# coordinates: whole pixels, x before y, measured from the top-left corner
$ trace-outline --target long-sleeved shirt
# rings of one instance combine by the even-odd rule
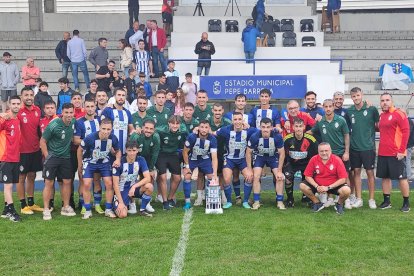
[[[86,60],[87,58],[87,53],[85,44],[84,40],[80,38],[77,36],[73,36],[73,38],[68,42],[67,47],[67,56],[71,61],[72,62],[81,62]]]
[[[20,73],[18,68],[16,64],[11,62],[10,63],[0,62],[0,89],[3,90],[13,90],[17,89],[16,86],[20,79]]]
[[[108,51],[107,49],[103,47],[97,46],[90,52],[89,59],[88,59],[90,63],[96,67],[96,66],[100,66],[99,67],[107,65],[108,57]]]
[[[410,133],[409,124],[406,114],[402,111],[393,107],[386,112],[383,112],[380,116],[379,123],[380,139],[379,141],[378,156],[395,156],[399,153],[404,154],[406,153],[406,148]]]

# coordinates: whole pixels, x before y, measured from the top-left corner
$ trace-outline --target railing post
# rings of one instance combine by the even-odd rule
[[[256,61],[257,60],[253,59],[253,75],[255,75],[255,68],[256,70],[255,66],[256,67],[255,65]]]

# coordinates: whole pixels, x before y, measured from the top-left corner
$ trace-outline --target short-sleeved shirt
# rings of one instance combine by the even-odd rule
[[[168,120],[171,114],[171,111],[167,108],[164,105],[162,112],[159,112],[156,108],[156,106],[151,106],[147,111],[147,116],[151,118],[155,121],[156,125],[155,125],[157,130],[168,125]]]
[[[159,131],[160,141],[161,146],[160,147],[160,152],[163,153],[175,153],[179,150],[183,149],[184,143],[186,139],[187,135],[187,132],[183,132],[179,130],[176,132],[172,132],[168,129],[164,130]]]
[[[268,138],[264,138],[261,131],[258,131],[250,137],[248,144],[248,147],[253,150],[256,156],[267,157],[272,157],[274,156],[278,158],[279,157],[278,150],[278,149],[283,148],[284,143],[282,138],[280,134],[273,132],[272,132],[270,137]]]
[[[315,127],[316,122],[309,114],[305,112],[299,111],[297,115],[297,118],[299,118],[303,120],[304,121],[305,129],[306,131],[311,129],[314,125]],[[290,128],[288,129],[284,128],[284,135],[286,135],[294,132],[293,130],[294,120],[295,118],[291,116],[286,113],[286,118],[282,118],[282,125],[283,127],[286,120],[287,122],[287,119],[290,123]]]
[[[185,146],[189,149],[190,149],[189,159],[194,161],[198,160],[211,159],[211,153],[216,152],[217,152],[217,142],[216,138],[212,135],[208,134],[207,138],[200,138],[198,134],[191,133],[187,138],[185,142]]]
[[[41,114],[39,107],[32,105],[30,109],[24,106],[20,109],[17,116],[20,121],[21,132],[23,133],[20,148],[20,153],[32,153],[40,150],[39,140],[40,141],[38,130],[40,122]]]
[[[49,154],[55,157],[64,158],[70,158],[70,153],[71,141],[73,137],[74,129],[75,119],[72,119],[69,125],[65,125],[61,117],[51,121],[41,136],[47,141],[47,147]]]
[[[205,109],[203,110],[202,111],[198,105],[196,105],[194,110],[193,117],[194,118],[200,122],[200,121],[204,120],[208,120],[213,116],[212,109],[210,105],[207,105]]]
[[[93,120],[88,120],[84,117],[81,118],[76,121],[75,126],[75,131],[74,136],[77,136],[81,138],[79,139],[83,139],[91,133],[99,131],[99,117],[96,116]]]
[[[232,121],[227,118],[223,117],[222,118],[220,122],[220,124],[216,125],[214,122],[214,117],[211,117],[209,121],[210,123],[210,127],[212,131],[216,131],[221,128],[225,126],[232,125]],[[218,151],[218,158],[221,159],[223,158],[221,157],[225,154],[226,150],[226,141],[224,137],[218,136],[217,135]]]
[[[199,125],[199,121],[195,119],[192,117],[190,121],[188,122],[185,120],[183,116],[181,118],[181,124],[185,126],[186,130],[188,133],[192,133],[193,129]]]
[[[250,126],[255,128],[260,129],[260,123],[263,118],[268,118],[272,120],[273,124],[273,126],[276,126],[276,124],[280,124],[280,115],[278,110],[273,108],[265,109],[261,109],[260,107],[256,107],[251,110],[250,114],[251,114],[250,122]]]
[[[46,128],[53,119],[58,118],[58,115],[53,115],[55,116],[47,117],[46,116],[40,119],[40,131],[42,135],[43,133],[44,132]]]
[[[134,127],[134,128],[138,128],[136,127],[142,128],[143,124],[144,121],[148,119],[152,119],[152,117],[149,117],[147,114],[143,117],[139,116],[139,112],[134,112],[136,113],[132,114],[132,123]]]
[[[247,124],[249,124],[250,121],[251,123],[251,114],[249,114],[243,113],[243,122]],[[228,112],[224,115],[224,118],[226,118],[231,121],[232,121],[233,115],[234,112],[232,111]]]
[[[300,109],[300,111],[307,113],[314,119],[315,119],[317,115],[324,116],[325,114],[323,108],[315,106],[314,108],[305,107]]]
[[[347,123],[349,129],[351,132],[351,121],[348,113],[348,109],[342,107],[340,108],[336,108],[334,109],[334,113],[344,118]]]
[[[338,180],[338,179],[347,178],[348,175],[342,160],[337,156],[332,154],[326,164],[323,163],[321,157],[317,155],[311,158],[304,172],[304,176],[312,177],[318,185],[324,186],[328,186],[332,184]]]
[[[125,190],[129,190],[131,186],[137,182],[139,175],[144,173],[148,171],[147,163],[143,157],[137,156],[134,162],[128,163],[125,156],[121,158],[121,165],[117,168],[113,168],[113,176],[119,176],[119,189],[121,193]]]
[[[410,132],[409,122],[405,113],[399,109],[392,107],[386,112],[381,113],[379,123],[380,138],[378,150],[378,156],[396,156],[398,153],[405,154]]]
[[[6,120],[0,117],[0,161],[5,162],[20,162],[20,153],[21,131],[20,120],[17,118],[13,118]]]
[[[119,145],[117,137],[111,133],[106,141],[99,138],[99,132],[93,132],[85,137],[81,142],[81,146],[83,150],[83,158],[84,162],[88,162],[90,163],[97,164],[108,163],[110,160],[110,154],[112,147],[115,151],[119,150]]]
[[[130,138],[131,141],[135,141],[138,143],[139,151],[139,155],[143,157],[146,160],[148,167],[151,171],[155,169],[155,165],[158,158],[159,153],[160,149],[160,138],[159,134],[155,132],[152,136],[148,137],[144,136],[146,135],[142,133],[141,134],[133,133]]]
[[[113,123],[113,128],[112,133],[118,138],[119,144],[122,154],[126,153],[125,146],[127,141],[129,129],[129,125],[132,124],[132,117],[130,113],[127,109],[123,108],[119,110],[115,108],[108,107],[103,110],[101,115],[101,119],[106,118],[110,119]]]
[[[348,110],[348,115],[350,119],[352,132],[350,138],[350,147],[352,150],[359,151],[375,150],[375,134],[376,132],[375,125],[379,120],[379,114],[378,109],[372,106],[368,107],[365,102],[360,110],[357,110],[355,106],[351,106]]]
[[[284,143],[286,158],[285,160],[291,164],[291,165],[301,167],[305,167],[308,163],[310,159],[318,153],[318,144],[316,138],[309,134],[305,133],[301,140],[297,139],[293,133],[285,136],[284,139]]]
[[[225,143],[227,154],[227,158],[232,159],[241,159],[245,158],[245,154],[249,138],[258,130],[252,127],[246,130],[236,131],[235,132],[233,124],[219,129],[216,133],[218,137],[222,137],[225,139]]]
[[[342,156],[345,150],[345,146],[344,135],[349,133],[348,127],[344,118],[335,114],[331,122],[327,121],[325,115],[312,129],[312,133],[320,134],[322,141],[330,144],[333,153],[337,155]]]

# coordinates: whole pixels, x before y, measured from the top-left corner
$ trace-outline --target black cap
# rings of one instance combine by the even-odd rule
[[[8,52],[4,52],[3,55],[3,57],[8,56],[13,56]]]

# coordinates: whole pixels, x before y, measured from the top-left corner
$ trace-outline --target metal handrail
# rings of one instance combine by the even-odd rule
[[[246,61],[248,60],[252,62],[253,66],[253,75],[256,75],[256,62],[280,61],[328,61],[339,62],[339,74],[342,75],[343,69],[342,70],[343,64],[343,59],[336,58],[332,58],[330,59],[250,59],[199,59],[170,59],[172,60],[181,62],[196,61],[212,61],[210,62],[217,61]]]

